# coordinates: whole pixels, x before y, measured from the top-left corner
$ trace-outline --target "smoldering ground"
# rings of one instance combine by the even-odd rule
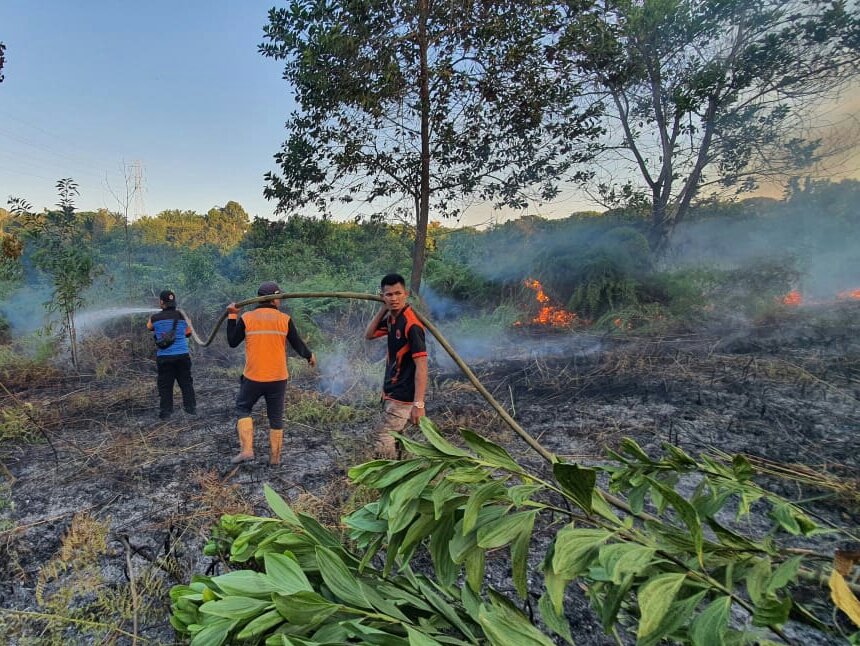
[[[356,504],[344,470],[368,457],[368,434],[378,409],[374,396],[381,380],[382,343],[360,342],[361,325],[343,323],[355,335],[327,356],[321,352],[319,373],[291,360],[294,377],[286,402],[289,423],[281,467],[268,467],[265,424],[257,409],[256,461],[236,468],[228,463],[236,447],[233,406],[243,354],[238,350],[192,348],[199,416],[177,413],[167,424],[156,419],[157,401],[151,360],[134,360],[152,345],[141,324],[135,337],[91,335],[90,339],[125,367],[104,378],[47,374],[37,381],[15,382],[1,402],[7,411],[30,405],[22,422],[35,425],[33,443],[0,443],[4,508],[0,509],[0,607],[82,618],[97,608],[102,623],[131,629],[128,609],[134,581],[139,635],[159,643],[172,643],[167,588],[188,581],[192,573],[224,572],[222,563],[201,553],[211,525],[223,513],[269,514],[261,493],[266,481],[300,509],[311,512],[336,529],[341,514]],[[469,356],[477,375],[518,421],[552,451],[583,464],[600,460],[604,450],[629,435],[651,452],[668,440],[693,453],[717,448],[789,463],[807,463],[850,482],[857,474],[860,365],[860,309],[853,302],[822,310],[787,311],[780,324],[742,330],[744,344],[705,334],[642,338],[618,338],[511,329],[494,340],[486,333],[483,347],[453,336],[451,342]],[[517,458],[542,470],[542,462],[503,424],[461,374],[444,363],[437,347],[431,367],[428,413],[452,441],[459,427],[471,428],[504,445]],[[9,642],[49,635],[86,642],[96,639],[86,627],[6,615],[0,628]],[[578,587],[570,586],[565,610],[579,644],[611,644]],[[820,516],[848,526],[858,523],[857,507],[804,485],[772,483],[796,500],[822,496],[811,508]],[[507,552],[488,556],[488,583],[501,591],[513,590]],[[103,535],[104,546],[86,562],[62,559],[87,534],[92,545]],[[789,624],[789,634],[808,643],[836,643],[830,637]],[[824,547],[827,537],[797,541],[804,547]],[[336,378],[361,371],[366,380]],[[547,539],[538,531],[535,549]],[[542,582],[533,580],[534,593],[539,594]],[[124,325],[108,332],[123,335]]]

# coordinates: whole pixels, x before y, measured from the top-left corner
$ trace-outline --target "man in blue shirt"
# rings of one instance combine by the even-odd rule
[[[160,340],[168,341],[171,335],[175,338],[172,343],[157,345],[156,360],[158,375],[157,382],[160,401],[159,419],[167,419],[172,415],[174,382],[178,383],[182,394],[183,406],[186,412],[192,415],[196,415],[196,401],[191,372],[191,361],[189,353],[188,339],[192,332],[190,323],[176,308],[176,296],[171,290],[163,290],[160,295],[160,303],[161,311],[151,316],[147,323],[147,329],[152,331],[156,342]]]

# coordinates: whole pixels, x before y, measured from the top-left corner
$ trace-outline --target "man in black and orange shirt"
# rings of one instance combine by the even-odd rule
[[[246,360],[236,405],[239,416],[237,427],[241,450],[231,461],[237,463],[254,459],[252,408],[261,396],[265,398],[270,429],[270,464],[275,465],[279,463],[283,438],[285,393],[288,376],[286,345],[288,341],[295,351],[306,360],[312,367],[316,367],[316,357],[307,347],[299,335],[291,317],[279,310],[280,298],[258,304],[257,308],[239,316],[239,309],[232,302],[228,307],[227,337],[230,347],[236,347],[244,340],[246,344]],[[275,282],[264,282],[257,291],[259,296],[280,294],[281,290]]]
[[[416,425],[425,412],[424,398],[427,382],[427,356],[424,328],[406,301],[409,295],[404,278],[398,274],[389,274],[381,279],[381,295],[383,299],[383,306],[367,327],[365,335],[367,339],[386,337],[388,346],[383,392],[385,402],[384,417],[376,430],[378,438],[376,449],[381,456],[387,458],[396,458],[396,447],[394,437],[389,433],[402,431],[409,421]]]

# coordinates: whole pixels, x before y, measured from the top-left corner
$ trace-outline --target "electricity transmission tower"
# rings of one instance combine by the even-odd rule
[[[144,200],[144,173],[142,161],[137,160],[129,163],[128,167],[130,172],[134,205],[132,212],[132,219],[135,220],[146,215]]]

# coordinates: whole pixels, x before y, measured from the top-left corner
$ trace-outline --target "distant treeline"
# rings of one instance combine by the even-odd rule
[[[724,280],[738,288],[750,281],[748,293],[764,291],[769,296],[805,283],[823,291],[860,286],[860,253],[853,242],[860,227],[860,181],[796,183],[783,200],[753,198],[737,202],[710,202],[697,207],[690,222],[676,232],[672,254],[658,256],[652,253],[647,238],[647,214],[625,211],[575,213],[559,220],[529,215],[481,230],[430,224],[425,286],[434,295],[463,302],[477,309],[527,301],[521,283],[530,276],[541,280],[553,298],[591,322],[621,314],[638,320],[674,306],[691,307],[691,299],[702,306]],[[204,213],[170,210],[126,224],[121,215],[104,210],[75,213],[80,243],[88,248],[99,270],[83,301],[88,305],[149,302],[164,287],[174,288],[188,307],[214,312],[232,299],[253,295],[259,281],[275,279],[287,290],[375,290],[379,276],[392,271],[408,274],[414,237],[410,226],[373,221],[343,222],[294,216],[278,221],[251,219],[236,201]],[[0,210],[4,233],[3,292],[45,280],[29,261],[28,243],[19,217]],[[344,306],[342,302],[294,304],[303,319]]]

